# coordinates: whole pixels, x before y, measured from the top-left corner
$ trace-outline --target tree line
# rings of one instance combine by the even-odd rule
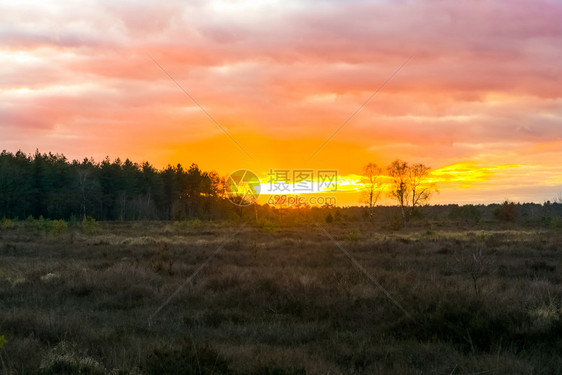
[[[14,154],[4,150],[0,155],[0,217],[23,219],[30,216],[58,219],[83,218],[89,216],[99,220],[129,220],[148,219],[159,220],[199,218],[211,219],[226,209],[231,209],[221,196],[222,180],[216,172],[203,172],[195,163],[186,168],[180,164],[159,170],[147,162],[140,164],[128,160],[122,161],[118,159],[112,161],[108,158],[99,163],[91,159],[69,161],[64,155],[37,152],[31,156],[19,151]]]
[[[369,217],[372,221],[375,216],[378,221],[398,217],[403,222],[419,214],[430,217],[436,209],[436,217],[448,217],[452,220],[471,222],[478,222],[481,216],[495,218],[501,221],[544,221],[545,225],[559,227],[562,214],[562,194],[543,205],[520,205],[509,201],[501,205],[477,206],[424,206],[437,188],[430,178],[430,168],[422,164],[411,164],[397,159],[385,168],[369,163],[363,170],[365,186],[364,207],[342,209],[335,207],[306,207],[302,210],[282,210],[268,205],[249,207],[240,207],[231,203],[224,193],[224,179],[215,172],[202,171],[196,164],[185,167],[180,164],[159,169],[146,162],[140,164],[133,161],[107,158],[100,162],[88,158],[70,161],[64,155],[49,153],[26,154],[20,151],[13,153],[3,151],[0,155],[0,218],[25,219],[29,217],[50,219],[81,220],[88,217],[98,220],[142,220],[237,219],[243,216],[265,219],[277,216],[301,221],[309,214],[322,220],[330,213],[335,220],[346,215],[347,219]],[[393,199],[398,207],[382,207],[376,205],[384,194]]]

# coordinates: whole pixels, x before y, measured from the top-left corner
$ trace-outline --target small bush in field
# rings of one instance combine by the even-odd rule
[[[64,220],[53,220],[50,224],[50,233],[56,236],[63,234],[68,228],[68,223]]]
[[[329,214],[327,215],[325,220],[327,224],[328,223],[332,223],[334,220],[334,218],[331,213],[327,213]]]
[[[46,219],[41,215],[38,219],[34,219],[31,215],[25,220],[25,225],[30,228],[40,231],[49,232],[51,227],[51,221]]]
[[[93,218],[89,216],[83,219],[82,224],[82,229],[85,233],[90,234],[91,234],[95,233],[99,231],[99,223]]]
[[[25,219],[24,225],[28,228],[48,233],[57,234],[55,232],[63,230],[67,228],[63,228],[65,225],[68,226],[64,220],[56,220],[46,219],[41,215],[38,219],[34,219],[31,215]],[[53,232],[53,228],[57,228],[54,230]],[[66,224],[61,224],[64,222]]]
[[[3,218],[0,224],[0,228],[4,230],[11,229],[13,229],[15,225],[13,220],[5,218]]]

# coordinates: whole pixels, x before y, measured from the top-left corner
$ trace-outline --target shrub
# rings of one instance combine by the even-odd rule
[[[34,219],[34,217],[30,215],[25,221],[25,225],[30,228],[41,231],[48,232],[50,229],[51,225],[50,220],[46,220],[42,215],[37,219]]]
[[[5,218],[3,218],[0,224],[0,228],[4,230],[11,229],[13,229],[15,225],[13,220]]]
[[[334,218],[331,213],[328,213],[328,214],[325,219],[326,223],[332,223],[334,220]]]
[[[65,232],[68,228],[68,223],[64,220],[53,220],[50,224],[50,233],[56,236],[60,235]]]
[[[93,234],[99,231],[99,223],[93,218],[89,216],[86,216],[82,221],[82,229],[85,233],[89,234]]]

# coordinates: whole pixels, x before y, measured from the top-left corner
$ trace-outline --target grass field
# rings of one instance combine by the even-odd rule
[[[49,232],[23,225],[6,226],[0,233],[0,334],[6,341],[0,351],[0,372],[7,374],[433,374],[560,374],[562,370],[562,232],[558,229],[526,229],[519,227],[484,226],[459,228],[446,223],[414,224],[396,233],[364,222],[341,222],[284,226],[275,223],[241,225],[238,223],[176,222],[105,223],[89,232],[73,226]],[[348,252],[370,275],[370,279],[343,253]]]

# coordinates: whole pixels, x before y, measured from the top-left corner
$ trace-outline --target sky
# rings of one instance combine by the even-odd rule
[[[389,1],[29,1],[0,2],[0,150],[61,153],[71,159],[90,157],[100,161],[106,157],[148,161],[160,168],[170,164],[198,164],[203,170],[214,170],[225,176],[238,169],[248,169],[265,179],[269,170],[336,170],[342,182],[358,181],[363,167],[369,162],[384,166],[397,159],[430,165],[439,190],[432,203],[491,203],[505,200],[543,202],[562,192],[562,1],[399,0]],[[337,204],[358,203],[357,189],[342,189]]]

